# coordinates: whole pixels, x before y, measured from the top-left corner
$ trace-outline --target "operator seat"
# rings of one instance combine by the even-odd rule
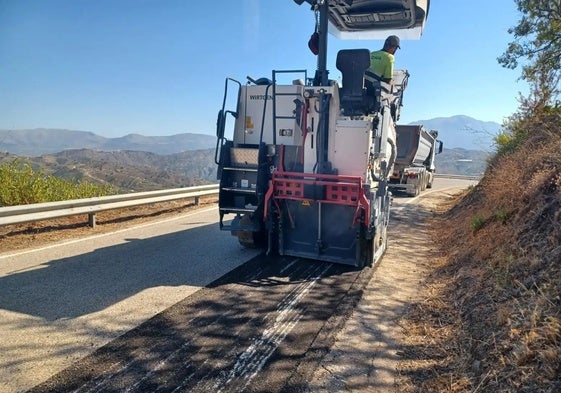
[[[342,86],[339,92],[341,105],[344,114],[348,116],[363,115],[373,112],[379,107],[375,104],[380,102],[380,87],[373,86],[367,91],[364,82],[364,73],[370,66],[370,51],[367,49],[350,49],[348,50],[340,50],[337,55],[336,64],[337,69],[341,71],[342,75]]]

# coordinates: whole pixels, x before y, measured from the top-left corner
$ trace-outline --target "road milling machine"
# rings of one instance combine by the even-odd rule
[[[217,140],[215,159],[218,166],[220,229],[232,232],[245,247],[264,247],[267,252],[363,267],[377,262],[386,250],[391,197],[388,184],[397,152],[395,123],[399,116],[403,94],[409,75],[406,70],[395,70],[392,84],[376,83],[365,87],[364,74],[370,64],[369,49],[340,50],[335,64],[342,76],[342,85],[328,78],[327,61],[327,40],[328,32],[341,39],[384,39],[390,34],[397,34],[403,39],[419,39],[429,10],[429,0],[294,0],[298,4],[308,3],[315,15],[316,28],[309,43],[310,48],[317,57],[317,69],[313,78],[308,78],[306,70],[273,70],[270,78],[248,79],[244,84],[231,78],[226,78],[223,104],[217,116]],[[284,85],[276,82],[286,74],[295,81]],[[226,137],[226,125],[232,123],[234,128],[231,140]],[[231,108],[226,103],[235,101]]]

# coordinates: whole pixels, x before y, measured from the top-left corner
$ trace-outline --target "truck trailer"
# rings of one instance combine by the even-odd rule
[[[396,125],[397,143],[397,153],[393,168],[389,181],[389,189],[395,192],[404,192],[411,196],[417,196],[427,188],[431,188],[433,184],[435,171],[436,171],[435,156],[442,152],[443,146],[442,141],[437,140],[438,135],[438,131],[434,130],[427,131],[423,125]]]
[[[230,231],[244,247],[263,247],[267,252],[363,267],[377,262],[386,250],[391,195],[387,186],[397,153],[395,123],[399,116],[403,94],[410,73],[404,70],[396,70],[394,83],[390,85],[383,82],[365,86],[364,74],[370,65],[370,51],[366,49],[340,50],[336,58],[336,66],[342,76],[342,85],[328,78],[327,61],[327,37],[329,31],[341,38],[385,39],[387,34],[398,33],[405,39],[420,38],[428,12],[429,0],[365,0],[358,2],[343,0],[294,0],[298,4],[308,3],[313,11],[315,24],[308,46],[317,58],[317,69],[312,79],[305,70],[273,70],[270,77],[252,78],[243,83],[233,78],[226,78],[222,106],[218,113],[215,161],[218,165],[219,195],[219,225],[222,230]],[[232,136],[228,137],[227,124],[233,124]],[[291,83],[279,83],[282,78],[289,79]]]

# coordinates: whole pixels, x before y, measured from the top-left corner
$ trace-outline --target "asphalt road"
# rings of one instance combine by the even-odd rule
[[[63,243],[27,252],[0,255],[0,392],[13,392],[24,391],[69,366],[81,358],[183,299],[255,256],[259,252],[241,248],[234,236],[218,230],[216,208],[112,233]]]
[[[374,270],[357,271],[348,267],[314,261],[286,258],[266,258],[255,251],[241,248],[234,237],[218,230],[216,209],[188,214],[174,219],[27,252],[0,256],[0,392],[20,392],[34,387],[33,392],[112,392],[183,391],[187,392],[290,391],[301,390],[333,343],[335,336],[359,299]],[[415,204],[417,198],[396,198],[394,209],[406,209],[408,204]],[[438,188],[431,192],[457,186],[457,180],[438,179]]]

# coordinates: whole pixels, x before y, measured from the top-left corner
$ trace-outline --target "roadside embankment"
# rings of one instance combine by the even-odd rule
[[[513,153],[503,155],[494,160],[484,177],[474,189],[464,195],[432,221],[432,237],[439,245],[440,259],[422,285],[421,300],[413,306],[401,323],[407,344],[399,366],[400,377],[398,385],[401,392],[561,392],[561,134],[558,115],[552,117],[529,129],[530,135]]]

